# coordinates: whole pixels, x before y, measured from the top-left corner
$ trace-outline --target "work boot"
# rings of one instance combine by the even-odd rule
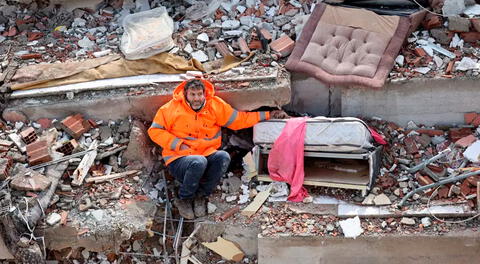
[[[177,199],[179,198],[175,199],[173,203],[177,208],[179,211],[180,215],[186,219],[193,219],[195,218],[194,213],[192,209],[192,200],[190,199]]]
[[[196,217],[202,217],[206,215],[206,198],[202,196],[199,196],[194,199],[194,213]]]

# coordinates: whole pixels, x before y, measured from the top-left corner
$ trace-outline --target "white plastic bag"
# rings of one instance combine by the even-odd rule
[[[124,33],[121,40],[120,48],[127,60],[133,60],[146,58],[170,49],[175,45],[171,36],[174,29],[174,24],[172,19],[168,14],[165,7],[159,7],[154,9],[129,15],[127,15],[123,21]]]

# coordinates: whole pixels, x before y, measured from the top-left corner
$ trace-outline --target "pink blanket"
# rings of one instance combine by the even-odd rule
[[[287,182],[290,186],[290,194],[288,198],[289,201],[300,202],[308,195],[307,190],[303,187],[304,177],[304,141],[306,129],[306,122],[307,118],[303,117],[288,120],[282,132],[275,142],[269,155],[268,162],[268,168],[270,176],[273,180]]]

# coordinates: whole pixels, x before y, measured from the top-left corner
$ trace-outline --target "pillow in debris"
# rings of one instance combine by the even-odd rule
[[[379,88],[383,86],[394,64],[394,60],[398,53],[408,33],[410,24],[409,18],[396,16],[383,16],[367,10],[361,9],[338,7],[322,4],[318,4],[307,22],[297,43],[286,64],[287,70],[303,72],[312,76],[325,83],[339,85],[355,85]]]

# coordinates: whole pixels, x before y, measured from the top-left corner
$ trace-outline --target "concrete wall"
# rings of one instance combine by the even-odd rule
[[[300,113],[307,113],[316,116],[338,116],[341,112],[341,89],[335,89],[312,77],[301,73],[291,72],[291,84],[292,96],[290,104],[286,106],[286,109]]]
[[[132,95],[125,91],[122,92],[114,90],[92,92],[88,92],[77,95],[71,100],[66,99],[64,95],[34,98],[28,99],[18,99],[11,101],[3,113],[3,118],[8,120],[6,113],[18,111],[22,113],[32,120],[36,120],[40,118],[54,118],[59,119],[75,113],[80,113],[89,118],[109,120],[123,119],[131,115],[146,120],[152,120],[159,107],[172,98],[172,90],[178,84],[162,84],[153,91],[148,91],[139,95]],[[236,89],[220,90],[216,94],[234,107],[239,110],[249,111],[254,110],[263,106],[281,106],[290,102],[291,93],[290,90],[290,80],[287,78],[280,78],[272,82],[259,85],[253,81],[250,87]]]
[[[299,263],[305,264],[332,263],[338,264],[345,263],[367,264],[380,263],[398,264],[411,263],[472,263],[480,260],[480,232],[465,232],[463,233],[454,233],[441,236],[435,234],[429,235],[423,235],[397,236],[393,235],[381,236],[360,236],[355,239],[340,237],[290,237],[268,238],[263,237],[258,239],[259,250],[258,263],[266,264]]]
[[[419,124],[427,124],[425,125],[463,123],[463,117],[464,113],[473,111],[480,112],[480,85],[478,79],[414,79],[403,82],[393,83],[389,83],[383,88],[378,90],[363,88],[343,88],[341,95],[342,107],[341,111],[343,116],[359,116],[370,117],[375,116],[380,117],[386,120],[392,121],[404,126],[411,120]]]

